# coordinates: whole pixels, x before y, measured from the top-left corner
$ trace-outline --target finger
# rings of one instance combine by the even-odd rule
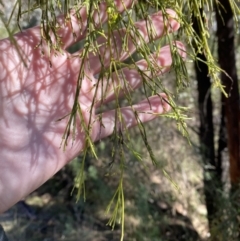
[[[167,97],[164,93],[159,95],[153,96],[131,107],[127,107],[121,108],[121,113],[122,119],[120,123],[118,118],[116,121],[116,110],[107,111],[99,116],[99,120],[94,123],[92,137],[94,141],[102,139],[112,134],[115,129],[124,131],[124,129],[133,127],[140,123],[145,123],[152,120],[161,114],[168,112],[171,108],[167,101]]]
[[[57,17],[57,28],[58,26],[57,34],[61,39],[62,44],[62,48],[65,49],[69,47],[73,44],[85,38],[88,26],[88,16],[89,14],[86,7],[82,6],[78,11],[74,10],[71,11],[67,19],[65,15],[61,15]],[[107,6],[106,2],[101,2],[98,7],[93,7],[91,14],[94,23],[96,28],[100,27],[103,23],[107,21],[108,17],[107,10]],[[128,8],[130,8],[137,0],[114,0],[114,5],[119,13],[121,13]],[[21,36],[25,32],[37,38],[35,41],[37,43],[41,40],[42,36],[41,35],[40,26],[36,26],[38,27],[31,28],[18,34]],[[56,36],[52,33],[50,33],[51,39],[54,44],[56,41]]]
[[[101,62],[104,63],[104,67],[108,67],[110,64],[110,60],[115,59],[118,61],[123,61],[128,57],[135,51],[137,46],[141,46],[143,43],[147,43],[151,40],[160,38],[162,36],[168,31],[172,32],[178,30],[180,26],[177,20],[177,16],[175,11],[170,9],[166,10],[168,14],[167,20],[160,11],[154,14],[147,20],[143,20],[135,23],[135,33],[133,33],[133,28],[130,32],[129,29],[125,29],[115,30],[111,36],[110,41],[102,36],[97,39],[96,45],[98,49],[98,54],[90,53],[88,59],[89,60],[88,65],[90,70],[95,74],[99,72],[102,66]],[[123,41],[128,45],[124,47]],[[127,39],[123,40],[125,35]]]
[[[63,45],[63,49],[65,49],[69,47],[73,44],[85,38],[87,29],[88,27],[88,14],[89,14],[86,7],[82,7],[79,11],[78,14],[75,10],[70,13],[70,19],[66,20],[65,16],[60,16],[57,21],[61,29],[57,32],[62,39]],[[101,2],[97,8],[93,6],[92,13],[93,11],[92,17],[94,25],[95,23],[95,28],[96,28],[100,27],[103,23],[107,21],[108,17],[107,10],[107,6],[106,2]],[[120,13],[134,5],[135,0],[115,0],[114,3],[114,7],[115,5],[117,11]],[[78,16],[79,14],[80,18]]]
[[[143,79],[143,75],[146,81],[150,80],[155,77],[159,76],[163,74],[169,70],[172,64],[172,58],[170,46],[163,46],[158,53],[154,53],[154,54],[148,57],[154,69],[150,69],[146,60],[141,60],[137,62],[135,67],[131,69],[127,67],[117,71],[117,73],[112,73],[112,78],[107,80],[106,78],[100,79],[101,83],[96,86],[97,95],[96,108],[101,104],[109,102],[126,94],[136,89],[141,86]],[[174,43],[181,57],[184,59],[186,58],[186,53],[185,46],[181,42],[177,41]]]

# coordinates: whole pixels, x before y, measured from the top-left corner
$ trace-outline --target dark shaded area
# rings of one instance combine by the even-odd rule
[[[195,67],[196,77],[198,85],[198,97],[199,117],[200,121],[199,132],[200,146],[202,158],[204,166],[204,191],[207,210],[207,215],[209,223],[210,233],[214,226],[214,223],[213,223],[218,211],[217,199],[218,191],[217,189],[221,187],[221,163],[216,163],[215,159],[214,138],[213,115],[213,106],[211,96],[211,81],[209,75],[209,71],[208,67],[206,63],[206,56],[202,53],[198,53],[195,62]],[[196,32],[201,39],[201,29],[199,25],[197,19],[199,16],[195,16],[193,18],[193,26]],[[205,22],[203,16],[200,16],[202,18],[203,22]],[[200,9],[201,14],[203,9]]]
[[[217,30],[219,65],[224,72],[221,73],[221,79],[222,83],[225,87],[225,90],[228,96],[222,95],[222,102],[223,107],[222,112],[222,121],[226,121],[227,144],[230,164],[230,168],[231,196],[229,202],[234,213],[232,220],[233,226],[235,226],[233,233],[234,240],[239,240],[240,236],[239,227],[240,223],[238,218],[239,214],[239,200],[240,196],[239,193],[240,171],[240,144],[239,113],[239,90],[236,64],[235,49],[235,35],[233,14],[229,0],[220,0],[218,5],[216,7]],[[224,143],[218,143],[223,145],[218,147],[224,147]]]
[[[219,129],[218,145],[217,154],[217,166],[216,164],[217,172],[220,179],[222,176],[223,169],[222,165],[223,161],[223,152],[227,146],[227,136],[226,129],[225,112],[225,105],[222,104],[221,109],[220,119],[221,118]],[[223,99],[224,97],[222,93],[221,97],[221,101],[223,104]],[[221,188],[222,190],[222,187]]]
[[[2,226],[1,225],[0,223],[0,241],[8,241],[8,239],[6,235]]]
[[[226,121],[228,140],[228,146],[230,165],[230,178],[233,189],[237,187],[240,177],[240,157],[239,116],[239,96],[238,79],[237,74],[235,53],[234,36],[234,24],[233,15],[230,4],[228,0],[221,0],[219,6],[217,6],[216,14],[217,22],[218,51],[219,61],[219,65],[224,71],[221,75],[222,84],[225,86],[225,90],[229,97],[223,96],[223,103],[225,111]]]

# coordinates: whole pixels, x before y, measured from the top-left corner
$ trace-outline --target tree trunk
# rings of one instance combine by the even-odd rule
[[[223,103],[225,111],[226,118],[227,136],[228,136],[227,140],[229,154],[230,168],[230,178],[233,189],[237,186],[240,180],[240,152],[239,129],[239,94],[237,74],[236,65],[235,55],[234,38],[234,27],[233,14],[228,0],[219,0],[220,3],[216,12],[217,20],[218,51],[219,61],[220,67],[228,74],[222,73],[221,76],[222,83],[225,87],[225,90],[229,96],[223,98]]]
[[[203,160],[204,168],[204,188],[208,219],[210,232],[213,238],[213,233],[212,233],[214,222],[213,222],[218,210],[216,197],[217,193],[217,188],[219,185],[221,179],[218,174],[215,159],[214,138],[213,115],[211,94],[210,90],[211,86],[210,78],[208,74],[209,72],[208,67],[206,64],[206,56],[202,53],[198,53],[197,58],[198,60],[195,61],[195,67],[196,75],[198,86],[198,94],[199,116],[200,120],[199,135],[200,140],[201,152]],[[195,17],[193,20],[193,26],[197,34],[201,36],[200,30]]]
[[[230,232],[232,237],[235,241],[240,239],[239,225],[240,223],[238,218],[239,214],[239,191],[237,192],[240,179],[240,159],[239,114],[239,95],[238,80],[237,75],[235,54],[234,39],[234,26],[233,13],[230,5],[228,0],[220,0],[216,13],[217,23],[218,51],[219,62],[220,66],[225,72],[221,74],[222,83],[225,87],[225,90],[228,95],[228,99],[225,95],[222,100],[225,113],[226,124],[227,132],[227,143],[229,155],[230,169],[229,171],[231,184],[231,196],[230,200],[231,204],[231,209],[234,213],[233,218],[229,220],[233,223],[229,225],[233,231]]]
[[[222,104],[221,109],[221,118],[219,130],[218,144],[217,157],[217,161],[216,166],[218,175],[221,180],[222,177],[222,166],[223,152],[224,150],[227,146],[227,138],[226,131],[225,114],[225,105]],[[223,100],[224,96],[222,93],[221,99],[221,103],[223,103]],[[221,187],[222,189],[222,186]]]

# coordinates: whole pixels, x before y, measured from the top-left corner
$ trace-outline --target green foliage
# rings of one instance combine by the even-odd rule
[[[239,186],[234,193],[231,193],[227,194],[218,189],[218,196],[217,198],[218,210],[213,220],[212,221],[211,240],[215,240],[215,238],[220,241],[228,240],[231,241],[235,241],[239,240],[239,215],[240,211],[239,198],[240,191]]]
[[[111,58],[110,68],[106,68],[102,62],[97,86],[102,87],[103,76],[110,80],[113,73],[125,78],[121,71],[121,67],[136,68],[143,79],[143,91],[148,98],[149,94],[155,94],[161,91],[166,93],[169,98],[168,101],[172,108],[172,112],[167,114],[161,115],[175,120],[179,130],[182,134],[188,138],[187,126],[185,120],[188,118],[185,113],[187,108],[178,106],[175,101],[178,92],[188,86],[189,82],[187,69],[183,60],[174,46],[173,41],[180,40],[186,43],[188,47],[188,55],[191,60],[195,60],[198,53],[205,53],[206,57],[206,63],[209,68],[209,75],[212,79],[214,85],[221,89],[222,92],[226,94],[219,78],[220,70],[210,48],[209,43],[210,36],[209,31],[209,27],[211,24],[211,14],[214,10],[215,5],[221,8],[217,1],[208,0],[162,0],[164,1],[154,0],[139,1],[131,8],[126,10],[124,14],[119,14],[115,7],[113,0],[106,0],[108,19],[107,23],[96,28],[92,14],[94,10],[98,10],[99,6],[100,0],[77,0],[73,1],[69,0],[29,0],[27,1],[17,0],[9,19],[5,21],[3,13],[1,15],[2,20],[10,38],[17,48],[17,44],[13,37],[13,31],[9,28],[12,17],[17,13],[17,21],[19,21],[23,15],[28,15],[36,9],[40,8],[42,11],[41,28],[42,32],[42,41],[48,42],[49,52],[61,53],[61,48],[62,44],[60,35],[58,37],[57,13],[62,12],[66,17],[66,21],[69,21],[71,8],[78,13],[82,8],[86,7],[87,11],[88,21],[85,41],[83,50],[79,56],[83,61],[88,58],[89,53],[93,52],[98,56],[101,62],[101,56],[96,39],[100,36],[104,37],[109,46],[114,45],[112,37],[113,31],[123,28],[127,28],[127,36],[123,37],[123,49],[128,53],[128,43],[129,37],[136,46],[136,50],[135,57],[129,56],[129,60],[122,63],[117,59]],[[107,209],[108,212],[112,210],[112,216],[109,221],[108,224],[114,227],[116,222],[120,221],[122,224],[122,238],[123,240],[124,220],[124,173],[126,166],[125,152],[129,150],[138,161],[142,162],[141,155],[135,150],[131,140],[131,133],[125,128],[120,134],[116,129],[112,138],[112,165],[118,166],[118,172],[114,174],[119,177],[119,182],[115,193]],[[94,104],[96,101],[96,92],[90,111],[91,114],[88,123],[85,122],[82,113],[80,104],[78,100],[83,78],[85,75],[83,63],[79,70],[79,74],[74,102],[71,113],[63,118],[68,118],[68,123],[64,132],[62,145],[63,149],[66,147],[70,134],[75,138],[77,117],[81,120],[81,124],[85,134],[85,148],[79,172],[76,179],[78,191],[77,198],[79,199],[83,195],[85,200],[85,159],[89,151],[97,159],[97,154],[95,150],[95,146],[91,138],[92,113]],[[169,34],[167,31],[165,37],[161,40],[154,40],[154,30],[150,23],[148,31],[151,43],[147,44],[144,39],[140,36],[134,22],[140,19],[144,19],[149,20],[148,12],[161,10],[167,27],[167,8],[171,8],[177,12],[178,16],[178,20],[181,24],[181,28],[178,34]],[[172,68],[175,72],[176,84],[176,89],[173,94],[161,81],[161,77],[157,77],[160,69],[149,57],[150,54],[162,48],[163,44],[169,44],[172,55]],[[134,112],[135,116],[138,121],[138,129],[154,166],[158,166],[158,162],[148,141],[148,136],[143,125],[138,117],[138,113]],[[143,58],[147,61],[149,70],[154,78],[150,79],[138,68],[134,60],[137,58]],[[124,125],[120,110],[121,104],[117,97],[119,89],[116,87],[115,92],[116,123]],[[125,92],[125,98],[130,106],[133,107],[134,99],[129,90]],[[233,12],[236,20],[239,13],[236,1],[230,0]],[[193,28],[193,17],[197,22],[200,34],[196,33]],[[80,22],[82,21],[81,16],[76,14]],[[164,174],[171,180],[171,179],[163,169]],[[124,80],[127,89],[127,79]],[[53,33],[53,38],[49,35]],[[107,93],[103,93],[103,98]]]

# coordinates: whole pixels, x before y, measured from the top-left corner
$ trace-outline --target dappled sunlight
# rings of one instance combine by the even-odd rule
[[[7,181],[10,175],[16,176],[17,182],[11,184],[16,196],[22,198],[42,184],[73,158],[77,156],[89,144],[90,139],[97,141],[109,136],[116,130],[121,132],[126,129],[154,119],[159,115],[170,110],[167,95],[151,97],[135,105],[129,104],[131,106],[115,110],[107,111],[99,115],[95,114],[96,109],[102,105],[123,96],[128,96],[132,91],[140,86],[143,80],[140,70],[150,79],[155,76],[154,72],[150,72],[147,62],[141,61],[136,64],[137,68],[112,69],[108,79],[99,75],[100,68],[102,64],[106,70],[111,68],[110,63],[113,59],[124,60],[137,49],[134,38],[123,29],[119,31],[114,30],[111,44],[103,37],[99,37],[95,42],[101,58],[90,51],[85,59],[84,49],[72,55],[65,51],[58,52],[54,49],[50,50],[49,46],[41,37],[40,28],[36,27],[19,33],[14,36],[17,46],[13,45],[9,39],[2,40],[0,44],[2,55],[1,65],[4,70],[0,75],[1,105],[2,118],[0,128],[3,137],[0,141],[2,158],[15,167],[13,173],[1,175],[1,182]],[[168,70],[171,63],[171,52],[169,47],[165,47],[157,56],[156,60],[162,70],[155,72],[159,75]],[[160,38],[166,31],[164,26],[162,12],[157,12],[150,21],[157,26],[153,26],[159,30],[153,38]],[[145,41],[150,41],[146,37],[148,25],[143,21],[138,21],[136,25],[137,36]],[[169,27],[176,31],[180,25],[171,17]],[[124,34],[126,34],[128,46],[124,46],[123,42]],[[17,189],[17,184],[21,180],[23,189]],[[60,28],[61,38],[65,39],[64,34]],[[51,35],[51,44],[55,44]],[[156,54],[148,57],[154,59]],[[26,177],[26,172],[32,174]],[[93,78],[98,74],[99,79]],[[12,196],[6,199],[11,200]]]
[[[186,79],[183,62],[186,58],[186,50],[183,43],[176,41],[175,32],[181,27],[177,14],[174,10],[159,11],[152,15],[146,15],[139,10],[140,16],[134,15],[135,23],[131,20],[133,0],[116,0],[116,6],[112,6],[108,1],[90,5],[85,4],[66,13],[66,18],[61,15],[55,19],[53,12],[49,12],[52,26],[48,26],[48,18],[41,22],[43,28],[37,27],[21,32],[14,36],[13,43],[8,38],[0,42],[2,72],[0,76],[0,132],[2,136],[0,142],[0,174],[0,195],[0,208],[0,212],[7,210],[15,203],[21,200],[12,210],[24,216],[20,225],[29,226],[21,233],[27,237],[33,237],[31,225],[41,226],[35,233],[41,240],[49,231],[52,238],[62,240],[75,240],[80,237],[84,240],[123,240],[124,232],[126,238],[133,237],[137,240],[152,240],[161,238],[190,237],[196,241],[201,239],[194,224],[193,211],[179,199],[175,200],[171,184],[177,189],[174,180],[188,193],[178,174],[171,180],[171,175],[176,173],[170,169],[165,170],[164,162],[159,161],[163,151],[170,163],[169,156],[178,159],[174,164],[190,160],[182,152],[180,156],[175,151],[180,149],[179,139],[172,139],[168,145],[159,143],[160,138],[166,139],[166,132],[174,127],[163,122],[151,122],[145,129],[144,124],[164,115],[174,118],[185,128],[184,116],[174,101],[175,95],[162,85],[160,78],[173,67],[180,69],[181,77]],[[81,45],[72,55],[66,49],[82,40]],[[86,195],[91,203],[83,205],[81,197]],[[13,235],[17,224],[7,230]],[[110,201],[106,211],[100,206]],[[190,198],[187,193],[183,199],[188,202]],[[53,185],[44,184],[48,179]],[[43,11],[41,15],[46,17],[47,11]],[[76,195],[80,202],[75,203]],[[176,67],[176,55],[179,62]],[[156,148],[156,157],[152,147]],[[94,201],[101,201],[98,206]],[[126,9],[126,15],[122,14]]]

